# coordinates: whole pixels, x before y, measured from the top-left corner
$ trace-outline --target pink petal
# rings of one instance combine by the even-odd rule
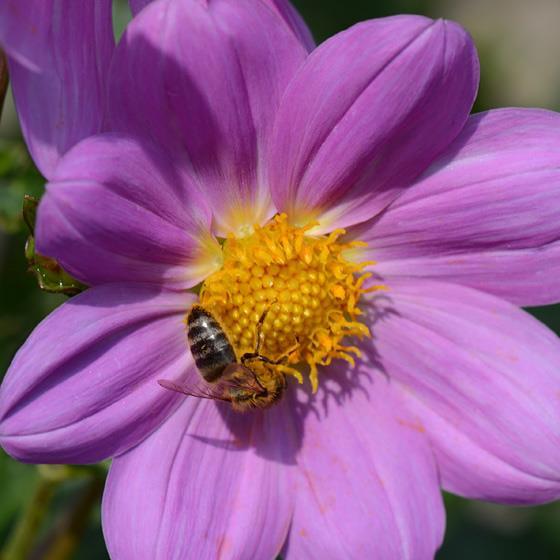
[[[266,4],[270,6],[285,22],[302,44],[308,51],[312,51],[316,45],[311,32],[303,19],[290,2],[289,0],[262,0]]]
[[[109,103],[113,125],[119,130],[132,131],[137,135],[151,138],[175,159],[191,167],[212,206],[217,229],[221,233],[239,230],[265,220],[274,212],[267,185],[263,179],[261,160],[270,132],[273,116],[285,87],[306,56],[306,51],[285,24],[266,6],[253,0],[224,0],[213,2],[164,0],[150,5],[135,17],[127,29],[119,45],[112,68]]]
[[[93,2],[42,0],[4,0],[0,5],[0,41],[9,56],[11,81],[22,130],[33,159],[44,176],[50,178],[59,158],[78,141],[101,130],[104,116],[105,81],[114,48],[111,14],[111,0],[97,0]]]
[[[269,149],[269,180],[275,205],[299,223],[320,218],[322,231],[354,224],[370,218],[381,210],[409,185],[457,135],[465,123],[477,90],[478,64],[475,48],[466,32],[455,23],[431,20],[418,16],[399,16],[360,23],[325,42],[312,53],[293,79],[284,96],[275,122],[274,134]]]
[[[438,279],[466,285],[501,296],[518,305],[541,305],[560,301],[560,149],[560,114],[532,109],[503,109],[472,116],[461,134],[442,157],[375,222],[358,228],[353,234],[369,242],[369,257],[380,262],[375,268],[376,272],[388,278],[399,277],[403,278],[420,277]]]
[[[143,8],[152,2],[154,0],[129,0],[129,4],[132,14],[135,15],[140,12]]]
[[[181,407],[164,425],[137,447],[114,460],[109,475],[103,502],[103,528],[110,556],[122,560],[151,560],[158,558],[274,559],[282,547],[288,531],[293,507],[294,495],[292,484],[293,443],[289,434],[290,424],[281,406],[259,415],[234,413],[229,405],[222,406],[202,399],[188,398]]]
[[[445,521],[437,470],[428,441],[404,407],[396,390],[382,377],[371,379],[352,371],[352,383],[344,383],[344,368],[332,372],[328,381],[322,378],[320,391],[309,407],[303,423],[303,441],[298,460],[300,477],[296,491],[297,499],[286,559],[321,558],[377,558],[385,560],[431,559],[442,541]]]
[[[395,385],[401,387],[411,410],[432,441],[445,489],[468,497],[510,503],[539,503],[560,497],[560,344],[557,336],[526,313],[504,301],[466,287],[418,279],[392,282],[387,292],[374,298],[371,318],[374,337],[367,353]]]
[[[123,281],[148,282],[160,285],[164,283],[176,288],[187,288],[196,284],[214,270],[220,252],[217,244],[209,235],[212,217],[204,198],[195,190],[189,177],[177,169],[171,159],[162,151],[147,143],[116,135],[104,135],[86,139],[65,156],[58,167],[39,208],[36,232],[38,251],[58,259],[68,271],[88,285]]]
[[[183,316],[195,297],[188,294],[166,293],[132,284],[115,284],[91,289],[65,303],[48,317],[36,328],[13,360],[0,390],[0,439],[2,447],[10,454],[21,461],[43,463],[73,463],[96,462],[123,452],[139,442],[163,421],[177,405],[178,396],[157,385],[160,378],[182,379],[194,368],[187,347]]]
[[[20,0],[4,0],[0,5],[0,42],[7,55],[26,68],[38,72],[48,59],[49,54],[43,46],[49,42],[49,29],[53,12],[53,0],[28,0],[24,3]]]
[[[310,52],[315,47],[315,43],[311,33],[304,21],[292,5],[288,0],[261,0],[277,13],[287,25],[294,34]],[[132,13],[135,15],[144,7],[149,4],[152,0],[129,0]],[[209,4],[209,0],[205,1]]]

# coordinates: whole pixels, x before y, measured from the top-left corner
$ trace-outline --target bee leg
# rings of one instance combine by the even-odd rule
[[[288,358],[298,349],[299,345],[299,340],[296,336],[296,343],[285,352],[276,360],[272,360],[261,354],[257,352],[245,353],[240,359],[241,363],[244,364],[248,361],[255,360],[261,361],[268,364],[273,365],[279,365],[285,363]]]
[[[243,364],[248,361],[255,359],[257,359],[261,356],[260,351],[262,344],[263,339],[262,328],[267,315],[270,308],[267,308],[262,314],[257,324],[256,329],[256,347],[254,352],[250,352],[246,353],[240,358],[240,362]]]
[[[257,324],[256,329],[256,346],[255,350],[253,354],[255,355],[259,355],[263,340],[262,328],[270,307],[265,309],[262,314]]]
[[[248,361],[256,360],[272,365],[278,365],[285,361],[286,355],[283,355],[280,359],[276,360],[272,360],[263,355],[255,353],[245,353],[241,358],[241,363],[244,364]]]
[[[263,312],[257,324],[256,329],[256,347],[254,353],[251,354],[255,356],[260,355],[261,345],[262,347],[263,337],[262,328],[265,320],[269,311],[272,306],[278,300],[273,299],[268,307]]]
[[[295,337],[296,341],[294,345],[285,351],[278,359],[273,362],[268,362],[274,365],[279,365],[285,363],[294,352],[298,349],[300,344],[299,342],[299,338]]]

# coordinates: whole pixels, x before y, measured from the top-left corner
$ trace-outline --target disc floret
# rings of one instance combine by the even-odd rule
[[[223,267],[205,280],[200,293],[201,304],[218,314],[238,354],[254,350],[258,321],[266,311],[266,318],[261,330],[262,354],[274,360],[285,357],[287,363],[274,367],[301,380],[301,371],[307,371],[314,391],[318,388],[318,366],[330,364],[333,359],[340,358],[354,365],[354,356],[360,356],[359,348],[347,342],[349,337],[365,337],[370,335],[368,327],[358,320],[361,312],[358,306],[361,295],[378,287],[363,288],[364,282],[372,274],[362,272],[367,263],[351,262],[346,256],[350,250],[365,244],[356,241],[344,242],[339,239],[346,232],[339,228],[328,235],[314,236],[310,231],[318,224],[311,224],[301,227],[290,225],[286,214],[279,214],[263,227],[255,226],[253,234],[243,237],[228,236],[223,245]]]

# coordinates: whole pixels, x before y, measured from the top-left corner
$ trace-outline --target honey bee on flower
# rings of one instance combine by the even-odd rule
[[[187,315],[188,335],[192,357],[207,386],[199,388],[195,385],[179,384],[165,380],[159,380],[159,384],[166,388],[189,396],[217,400],[230,403],[233,409],[241,412],[253,409],[266,409],[278,402],[283,396],[286,386],[286,381],[282,363],[288,354],[276,360],[272,360],[259,352],[262,340],[261,331],[267,312],[263,312],[257,328],[257,341],[255,351],[242,354],[239,358],[222,326],[210,311],[199,305],[194,305]]]
[[[15,99],[29,150],[47,182],[35,225],[36,248],[89,288],[60,307],[38,326],[14,358],[0,392],[0,443],[11,456],[26,462],[87,463],[113,458],[103,501],[104,536],[112,559],[188,558],[333,558],[432,559],[444,536],[444,512],[440,488],[470,498],[522,504],[546,502],[560,496],[560,345],[556,336],[517,307],[559,302],[560,116],[538,109],[505,109],[470,115],[479,82],[478,56],[469,34],[456,23],[417,16],[398,16],[362,22],[316,46],[304,23],[287,0],[165,0],[132,2],[134,17],[115,46],[111,26],[111,2],[30,2],[36,9],[22,11],[21,0],[0,2],[1,40],[9,59]]]

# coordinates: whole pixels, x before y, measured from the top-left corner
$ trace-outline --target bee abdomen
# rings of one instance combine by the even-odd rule
[[[196,365],[203,377],[208,382],[213,382],[220,378],[226,366],[236,361],[235,355],[229,342],[226,337],[222,337],[209,341],[201,341],[190,348]]]
[[[211,383],[220,378],[226,366],[236,361],[235,353],[232,346],[223,330],[211,314],[200,306],[194,306],[187,319],[189,345],[196,365],[204,379]]]

